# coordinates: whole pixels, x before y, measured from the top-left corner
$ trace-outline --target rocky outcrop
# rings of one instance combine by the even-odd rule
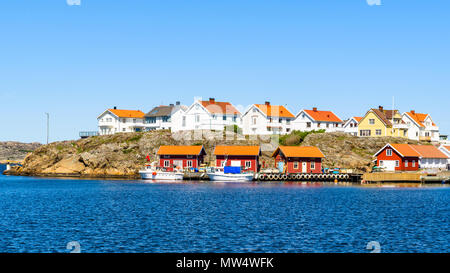
[[[0,142],[0,162],[13,161],[21,161],[26,157],[28,153],[30,153],[42,145],[39,143],[24,143],[18,142],[8,141],[6,142]]]
[[[152,161],[157,160],[156,153],[160,145],[204,145],[208,155],[206,161],[214,161],[213,150],[214,146],[219,144],[228,145],[261,145],[263,153],[261,160],[265,162],[267,166],[273,166],[272,153],[279,144],[269,137],[262,137],[254,139],[232,133],[205,131],[188,131],[173,133],[162,130],[142,133],[122,133],[106,136],[98,136],[72,141],[57,142],[40,146],[25,158],[22,167],[15,167],[9,174],[24,175],[107,177],[136,177],[140,168],[146,163],[146,155],[150,156]],[[357,170],[364,171],[371,167],[372,155],[388,142],[395,143],[414,143],[416,142],[398,138],[360,138],[341,133],[319,133],[308,135],[301,145],[309,145],[318,146],[326,156],[323,167],[332,167],[351,168]]]
[[[204,145],[208,155],[206,161],[214,160],[212,155],[214,146],[218,144],[253,145],[260,145],[268,151],[273,151],[277,145],[272,145],[269,137],[250,140],[232,133],[214,132],[209,131],[197,132],[188,131],[173,133],[163,130],[142,133],[122,133],[106,136],[98,136],[72,141],[57,142],[41,146],[25,158],[22,167],[16,167],[8,174],[23,175],[106,177],[137,177],[138,171],[146,164],[146,156],[150,155],[151,161],[157,160],[156,153],[160,145]],[[271,152],[264,152],[264,159],[269,160]]]

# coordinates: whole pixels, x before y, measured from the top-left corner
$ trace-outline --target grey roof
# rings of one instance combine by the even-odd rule
[[[145,114],[145,117],[156,117],[171,116],[171,114],[179,110],[180,109],[186,110],[186,106],[180,105],[170,105],[168,106],[162,105],[160,106],[154,107],[152,110]]]

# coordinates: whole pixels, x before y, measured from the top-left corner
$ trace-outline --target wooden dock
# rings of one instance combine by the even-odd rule
[[[377,173],[365,173],[362,177],[363,182],[376,183],[381,183],[385,182],[392,183],[433,183],[447,183],[449,178],[442,176],[429,176],[425,174],[418,173],[398,172],[381,172]]]

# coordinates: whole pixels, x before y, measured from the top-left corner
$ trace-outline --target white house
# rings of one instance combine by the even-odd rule
[[[419,160],[419,167],[422,169],[447,169],[448,160],[448,156],[441,151],[441,150],[436,147],[432,145],[409,145],[420,155]]]
[[[292,121],[294,120],[295,116],[283,106],[277,105],[271,105],[270,102],[265,102],[265,104],[254,104],[249,107],[242,117],[243,122],[243,134],[248,135],[257,135],[280,134],[284,134],[289,133],[292,129]]]
[[[155,107],[145,115],[145,131],[148,131],[160,129],[171,129],[174,127],[181,127],[181,123],[183,115],[187,109],[187,107],[179,103],[181,102],[176,102],[176,104],[164,105],[159,106]]]
[[[236,125],[242,128],[242,123],[241,114],[230,102],[217,102],[213,97],[206,101],[196,100],[180,117],[179,126],[174,126],[171,131],[190,130],[224,130],[224,126],[229,126]]]
[[[115,107],[112,109],[107,109],[97,118],[98,122],[99,131],[99,135],[105,135],[112,134],[120,132],[135,132],[142,131],[144,127],[144,113],[139,110],[126,110],[118,109]]]
[[[440,151],[448,157],[447,160],[447,170],[450,170],[450,145],[441,145],[439,148]]]
[[[343,131],[350,134],[354,136],[358,136],[358,124],[362,118],[363,117],[352,117],[345,121],[344,120]]]
[[[293,123],[293,130],[307,131],[325,129],[326,132],[330,132],[343,131],[343,121],[336,115],[331,111],[320,111],[315,107],[311,110],[301,110],[297,115]]]
[[[421,140],[437,142],[441,139],[440,138],[439,129],[433,121],[430,115],[421,113],[416,113],[413,109],[409,112],[405,112],[402,116],[402,120],[407,124],[408,128],[407,135],[409,139],[417,140]]]

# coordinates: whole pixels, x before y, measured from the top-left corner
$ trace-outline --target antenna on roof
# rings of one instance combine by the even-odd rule
[[[395,130],[394,129],[394,121],[395,109],[394,111],[395,107],[395,98],[393,95],[392,100],[392,135],[393,135]]]

